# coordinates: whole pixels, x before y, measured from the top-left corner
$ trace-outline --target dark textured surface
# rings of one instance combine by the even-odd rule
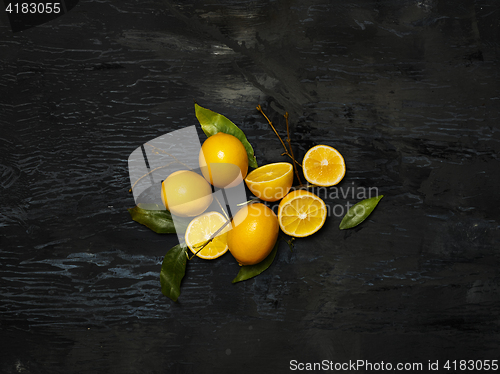
[[[41,26],[13,34],[7,24],[0,27],[0,372],[5,373],[183,373],[288,372],[290,359],[304,362],[364,360],[375,362],[423,362],[453,359],[500,359],[499,184],[499,2],[495,0],[216,1],[82,1],[66,15]],[[348,169],[339,189],[376,187],[385,197],[369,220],[354,230],[338,231],[339,218],[332,214],[319,234],[297,241],[293,253],[282,245],[273,266],[253,280],[231,285],[239,267],[229,254],[213,262],[191,260],[177,305],[160,293],[159,274],[162,257],[176,242],[175,236],[159,236],[131,220],[126,209],[135,205],[129,190],[127,157],[138,145],[167,132],[195,124],[193,100],[238,122],[253,144],[259,164],[283,160],[279,142],[254,107],[259,103],[283,132],[283,111],[289,111],[297,159],[314,144],[331,144],[344,155]],[[321,195],[331,207],[357,202],[350,193],[346,196]]]

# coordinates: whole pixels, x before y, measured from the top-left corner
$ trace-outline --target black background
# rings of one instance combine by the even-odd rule
[[[289,372],[291,359],[304,362],[367,360],[373,363],[424,363],[439,361],[441,373],[446,360],[499,359],[500,287],[499,260],[499,112],[500,104],[498,59],[500,2],[493,0],[454,0],[158,1],[81,1],[65,16],[15,34],[5,22],[0,28],[0,372],[7,373],[219,373]],[[131,220],[127,209],[134,206],[127,169],[127,156],[145,141],[174,130],[197,124],[192,100],[230,118],[243,129],[254,147],[259,165],[285,160],[279,141],[255,108],[259,103],[284,135],[284,111],[289,112],[295,154],[299,160],[312,145],[328,144],[341,151],[348,169],[339,189],[375,187],[385,196],[370,218],[354,230],[339,231],[340,218],[332,214],[318,234],[297,241],[293,253],[283,244],[272,266],[257,278],[233,285],[238,266],[229,253],[214,262],[195,259],[189,263],[178,304],[160,294],[159,275],[163,255],[178,241],[174,235],[159,235]],[[354,196],[322,196],[330,207],[357,202]]]

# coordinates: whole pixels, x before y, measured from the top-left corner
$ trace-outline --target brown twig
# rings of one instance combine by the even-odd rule
[[[270,120],[263,111],[261,105],[258,105],[256,108],[266,119],[274,132],[280,141],[285,151],[282,155],[286,155],[292,159],[294,163],[300,166],[301,166],[294,158],[293,156],[288,150],[285,144],[280,136],[274,126]]]
[[[296,164],[295,159],[293,152],[289,130],[289,125],[288,116],[289,118],[288,112],[285,112],[285,115],[284,115],[286,123],[287,135],[287,140],[289,148],[290,153],[293,160],[294,160],[293,167],[294,170],[298,181],[300,185],[302,184],[298,171]]]
[[[291,157],[291,155],[289,155],[288,150],[285,144],[280,136],[274,126],[270,120],[263,111],[261,105],[258,105],[256,108],[266,119],[274,132],[279,139],[283,146],[285,150],[285,154],[286,154]]]

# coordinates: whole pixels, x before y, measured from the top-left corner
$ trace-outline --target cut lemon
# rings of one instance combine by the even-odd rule
[[[285,234],[295,237],[303,237],[311,235],[319,230],[323,225],[326,219],[327,211],[324,201],[316,195],[308,191],[302,190],[295,190],[288,194],[280,203],[278,209],[278,218],[280,227]]]
[[[219,257],[228,251],[227,239],[227,233],[230,228],[230,223],[211,241],[199,252],[200,248],[227,222],[226,218],[219,212],[212,211],[204,214],[193,219],[189,224],[186,230],[185,237],[186,244],[193,253],[198,252],[197,256],[204,259],[214,259]]]
[[[293,167],[290,163],[280,162],[281,163],[276,163],[265,165],[254,170],[246,177],[245,182],[249,189],[254,195],[262,200],[272,202],[279,200],[285,196],[289,191],[293,183]]]
[[[344,160],[342,156],[335,148],[324,145],[317,145],[310,149],[304,156],[302,164],[304,176],[309,183],[320,186],[326,187],[336,185],[341,181],[345,174],[346,169]]]

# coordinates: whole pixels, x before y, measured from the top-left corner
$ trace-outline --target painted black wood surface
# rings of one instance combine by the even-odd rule
[[[372,363],[439,363],[441,373],[446,360],[500,360],[499,193],[499,2],[495,0],[439,0],[171,1],[86,1],[51,22],[15,34],[5,22],[0,28],[0,372],[5,373],[288,373],[291,361],[304,362],[367,360]],[[295,154],[299,160],[313,144],[330,144],[345,156],[348,172],[333,194],[321,195],[332,208],[356,202],[350,191],[373,187],[386,196],[369,219],[355,230],[339,231],[340,217],[333,212],[317,235],[298,240],[292,253],[282,245],[273,265],[259,277],[233,286],[238,267],[230,253],[213,262],[196,259],[189,263],[178,304],[160,294],[159,275],[163,255],[178,241],[174,236],[158,235],[131,220],[126,208],[134,207],[127,170],[127,155],[147,140],[196,123],[193,101],[229,117],[243,129],[253,145],[259,164],[285,160],[279,142],[255,107],[259,103],[284,135],[283,112],[289,111]]]

